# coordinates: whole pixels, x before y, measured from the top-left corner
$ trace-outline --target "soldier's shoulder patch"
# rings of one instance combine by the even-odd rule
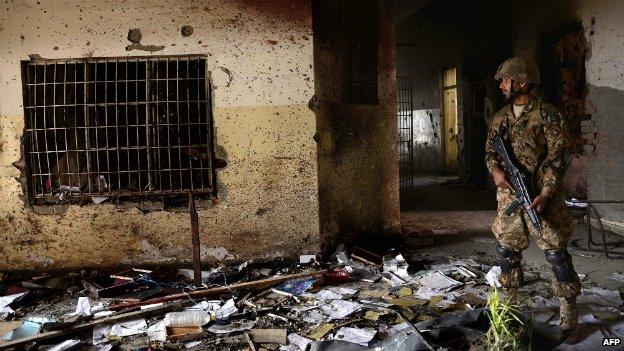
[[[561,114],[557,108],[553,105],[549,103],[545,102],[542,102],[540,106],[540,112],[542,119],[550,123],[559,123],[561,119]]]

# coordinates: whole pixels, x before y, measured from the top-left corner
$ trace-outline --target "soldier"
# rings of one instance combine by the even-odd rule
[[[577,327],[578,311],[575,298],[580,294],[580,281],[573,268],[571,257],[567,250],[567,245],[572,233],[571,218],[564,202],[565,191],[563,179],[569,158],[569,135],[567,122],[560,112],[552,105],[535,96],[533,90],[540,80],[538,67],[532,62],[520,57],[515,57],[505,61],[498,69],[494,79],[501,81],[499,88],[510,103],[497,112],[491,123],[486,144],[486,165],[497,187],[498,212],[491,230],[499,242],[497,250],[501,258],[501,274],[499,281],[504,288],[519,288],[523,282],[523,274],[521,264],[522,253],[529,245],[529,233],[534,237],[537,244],[545,253],[546,259],[551,265],[554,273],[553,292],[560,300],[561,328],[570,332]],[[540,234],[527,220],[526,213],[519,207],[508,217],[504,211],[514,200],[514,190],[504,171],[504,165],[492,147],[492,140],[499,132],[504,134],[518,160],[532,176],[530,183],[535,197],[531,207],[539,211],[543,228]]]

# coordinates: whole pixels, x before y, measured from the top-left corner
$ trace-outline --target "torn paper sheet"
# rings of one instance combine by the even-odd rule
[[[254,321],[242,321],[240,322],[233,322],[224,325],[220,324],[214,324],[210,326],[207,330],[215,334],[224,334],[248,330],[254,327],[255,323]]]
[[[316,262],[316,255],[300,255],[300,259],[299,263],[302,264],[306,264]]]
[[[312,340],[301,336],[300,335],[295,333],[292,333],[288,335],[289,346],[294,346],[299,350],[303,351],[307,349],[309,344],[310,345],[313,341]]]
[[[92,344],[97,345],[111,340],[115,340],[125,336],[135,335],[147,332],[147,324],[145,319],[137,319],[135,320],[126,321],[112,325],[99,325],[94,328],[93,333]]]
[[[433,290],[441,292],[447,292],[455,288],[464,285],[460,282],[448,277],[438,270],[434,272],[430,273],[423,276],[418,279],[418,283],[424,287]]]
[[[0,296],[0,320],[3,320],[9,316],[9,315],[14,313],[14,310],[10,307],[9,306],[10,304],[23,298],[27,293],[28,292],[25,292],[21,293],[4,296]]]
[[[328,320],[341,319],[346,317],[362,308],[362,305],[358,303],[342,300],[333,300],[328,304],[320,307],[324,314],[328,316]]]
[[[501,274],[501,270],[500,266],[493,266],[486,275],[486,280],[489,285],[493,287],[498,287],[496,288],[502,287],[498,280]]]
[[[395,274],[391,272],[382,272],[381,276],[383,280],[387,282],[393,287],[394,287],[407,284],[408,282]]]
[[[320,301],[339,300],[343,298],[343,295],[341,294],[328,289],[324,289],[314,294],[313,295],[314,298]]]
[[[90,301],[88,297],[79,297],[75,311],[69,314],[71,316],[89,316],[92,314],[91,309],[91,305]]]
[[[237,312],[238,311],[235,305],[234,299],[231,299],[225,302],[216,312],[216,319],[225,319],[229,316]]]
[[[455,301],[462,294],[459,292],[453,292],[455,291],[446,292],[426,287],[421,287],[414,293],[414,297],[423,300],[429,300],[436,296],[442,296],[446,299],[450,301]]]
[[[366,328],[360,329],[361,328],[341,327],[332,339],[336,340],[340,340],[354,343],[365,346],[368,346],[368,344],[378,332],[374,329],[370,328]]]
[[[6,307],[7,306],[14,302],[21,300],[27,293],[28,292],[25,292],[21,293],[4,296],[0,296],[0,308]]]
[[[307,312],[302,315],[302,320],[305,322],[313,324],[317,324],[325,321],[328,320],[327,316],[317,309],[313,309],[313,310]]]
[[[167,337],[166,326],[165,320],[161,320],[149,327],[146,332],[150,340],[155,341],[166,341]]]
[[[353,295],[357,293],[358,291],[358,289],[349,288],[343,287],[329,287],[328,289],[336,293],[344,295]]]
[[[145,333],[147,329],[147,324],[145,319],[141,318],[141,319],[132,320],[119,323],[113,325],[110,331],[109,336],[114,337],[121,337]]]
[[[390,260],[383,263],[382,268],[383,272],[389,272],[397,276],[408,283],[411,279],[407,270],[409,266],[402,255],[400,254]]]

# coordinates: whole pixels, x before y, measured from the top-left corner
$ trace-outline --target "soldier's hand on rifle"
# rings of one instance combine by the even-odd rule
[[[546,204],[547,200],[547,198],[541,195],[538,195],[533,201],[529,208],[531,209],[535,208],[540,214],[542,212]]]
[[[512,195],[515,191],[512,185],[507,178],[506,174],[503,170],[499,168],[495,168],[492,173],[493,178],[494,182],[497,187],[502,188],[504,187],[509,189],[511,191]]]

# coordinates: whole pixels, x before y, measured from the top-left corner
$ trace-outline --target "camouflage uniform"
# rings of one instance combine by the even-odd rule
[[[571,218],[564,201],[565,189],[562,181],[567,163],[565,158],[570,144],[570,139],[567,121],[555,107],[539,98],[532,97],[519,116],[514,116],[512,104],[506,106],[496,113],[490,127],[486,144],[486,163],[490,173],[497,167],[504,170],[504,166],[492,146],[492,139],[503,129],[517,159],[534,178],[531,187],[535,197],[540,194],[548,199],[543,211],[540,215],[543,227],[540,235],[532,225],[525,212],[519,207],[508,217],[504,210],[516,199],[509,189],[499,187],[497,191],[498,211],[492,230],[500,245],[498,249],[503,261],[506,254],[508,267],[500,279],[502,285],[508,287],[519,287],[522,283],[521,252],[529,246],[528,233],[533,236],[538,246],[546,252],[546,258],[553,266],[556,276],[553,285],[554,294],[562,299],[562,317],[565,308],[576,309],[575,298],[580,292],[580,281],[572,266],[571,258],[566,249],[572,233]],[[568,279],[559,279],[556,269],[560,269],[549,255],[557,252],[560,262],[569,268]],[[576,325],[576,310],[570,312],[572,326]]]

